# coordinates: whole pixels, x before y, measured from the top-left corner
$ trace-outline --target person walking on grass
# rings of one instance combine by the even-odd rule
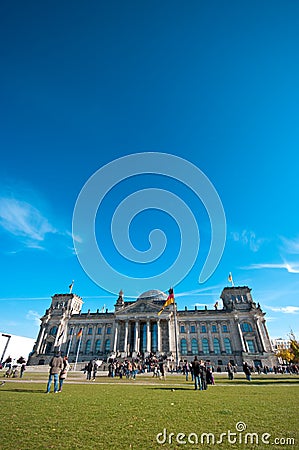
[[[63,384],[65,379],[66,379],[68,371],[69,371],[70,367],[69,363],[68,362],[68,358],[66,355],[63,359],[63,367],[60,373],[59,378],[59,388],[58,392],[61,392],[62,390]]]
[[[57,352],[51,360],[49,364],[50,368],[49,376],[46,393],[50,393],[52,380],[54,377],[54,393],[57,393],[59,388],[58,384],[59,378],[59,374],[63,368],[63,360],[60,354],[60,352]]]
[[[248,366],[247,362],[243,362],[243,371],[245,374],[247,380],[250,381],[251,381],[251,371],[249,365]]]
[[[232,364],[229,362],[228,361],[227,368],[228,376],[229,380],[233,380],[234,378],[234,374]]]

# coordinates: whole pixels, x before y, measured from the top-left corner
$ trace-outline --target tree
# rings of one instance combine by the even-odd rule
[[[290,337],[291,342],[290,349],[293,355],[293,359],[292,362],[297,363],[299,362],[299,343],[296,338],[293,332],[291,330]]]
[[[277,352],[276,356],[280,358],[288,363],[293,362],[294,356],[291,350],[292,349],[282,349]]]

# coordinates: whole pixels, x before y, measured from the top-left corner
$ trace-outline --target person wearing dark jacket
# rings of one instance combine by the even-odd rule
[[[201,390],[201,385],[200,368],[200,364],[196,355],[194,358],[194,360],[192,363],[193,377],[194,375],[195,390]]]
[[[201,384],[201,388],[202,390],[206,390],[207,388],[207,369],[205,364],[203,360],[201,360],[200,365],[200,372]]]
[[[57,353],[51,360],[49,364],[50,368],[49,376],[46,393],[50,393],[52,380],[54,377],[54,393],[58,393],[58,385],[59,375],[64,366],[62,356],[61,358],[60,353]]]

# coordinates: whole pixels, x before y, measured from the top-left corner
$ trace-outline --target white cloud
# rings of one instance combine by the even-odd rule
[[[277,264],[273,263],[267,263],[253,264],[245,268],[246,269],[284,269],[288,271],[290,273],[299,273],[299,263],[291,263],[285,262]]]
[[[30,309],[26,315],[26,319],[33,321],[35,324],[36,325],[40,326],[40,314],[38,312],[31,310]]]
[[[25,202],[10,198],[1,197],[0,200],[0,226],[5,230],[11,234],[22,239],[23,243],[29,248],[43,249],[41,244],[44,240],[47,234],[52,233],[56,233],[57,231],[40,212],[40,211],[30,204]]]
[[[276,307],[271,307],[269,306],[266,308],[274,312],[280,312],[286,314],[295,314],[299,313],[299,307],[295,306]]]
[[[256,252],[260,249],[261,245],[265,242],[265,238],[257,238],[255,232],[246,230],[244,230],[240,233],[241,232],[231,232],[231,236],[232,238],[235,242],[239,242],[245,246],[249,247],[251,251]]]
[[[290,254],[299,254],[299,238],[295,239],[289,239],[282,237],[281,238],[281,239],[283,243],[284,251]]]

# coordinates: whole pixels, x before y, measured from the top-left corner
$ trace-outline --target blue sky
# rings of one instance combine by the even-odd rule
[[[96,221],[97,241],[105,258],[121,272],[132,278],[150,277],[155,273],[162,273],[175,259],[180,250],[180,227],[163,211],[150,209],[137,215],[130,225],[130,239],[139,252],[149,249],[148,237],[151,230],[161,228],[167,237],[165,252],[153,264],[135,263],[121,257],[116,251],[110,236],[110,223],[117,205],[135,191],[152,187],[171,191],[188,205],[197,222],[200,233],[200,248],[194,265],[188,274],[175,288],[178,306],[213,305],[228,282],[228,272],[233,272],[235,285],[248,285],[266,313],[268,327],[272,337],[286,337],[292,328],[298,336],[299,254],[298,200],[299,126],[299,6],[297,1],[206,2],[201,1],[103,2],[17,2],[1,5],[0,32],[2,68],[0,72],[1,124],[0,130],[1,162],[0,218],[1,260],[0,329],[13,334],[37,337],[38,319],[49,305],[51,295],[67,291],[74,278],[74,292],[84,298],[84,310],[95,310],[105,305],[112,311],[116,297],[92,281],[82,268],[74,251],[72,236],[72,217],[77,197],[87,180],[99,169],[118,158],[143,152],[167,153],[183,158],[198,167],[209,179],[217,191],[225,212],[227,228],[225,248],[218,267],[205,283],[199,284],[198,279],[210,246],[211,228],[207,212],[201,201],[184,184],[164,176],[147,174],[128,178],[110,190],[99,209]],[[138,283],[131,284],[130,296],[141,294]],[[166,283],[154,287],[149,280],[148,289],[168,290]],[[85,239],[77,236],[77,243]]]

